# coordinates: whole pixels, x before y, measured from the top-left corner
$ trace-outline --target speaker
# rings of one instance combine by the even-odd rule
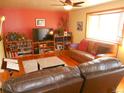
[[[38,36],[39,32],[38,29],[33,29],[32,31],[33,41],[39,41]]]

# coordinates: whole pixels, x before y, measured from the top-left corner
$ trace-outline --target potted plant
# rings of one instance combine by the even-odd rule
[[[63,36],[64,32],[64,29],[62,28],[57,28],[55,31],[55,33],[59,36]]]
[[[61,17],[59,23],[58,22],[58,27],[55,31],[55,33],[59,35],[59,36],[63,36],[64,35],[64,31],[67,31],[68,27],[68,22],[67,18]]]

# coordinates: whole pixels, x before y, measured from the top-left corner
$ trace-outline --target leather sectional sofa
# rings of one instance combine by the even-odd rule
[[[61,66],[53,68],[46,69],[39,71],[34,72],[27,74],[24,75],[18,78],[13,78],[7,81],[3,84],[3,92],[6,93],[114,93],[120,81],[124,75],[124,68],[120,61],[115,58],[107,57],[102,57],[104,58],[99,58],[85,63],[78,65],[80,66],[72,67],[65,67]]]
[[[85,39],[84,39],[79,43],[74,43],[70,45],[69,50],[69,56],[75,60],[80,63],[83,63],[94,59],[97,58],[105,56],[110,56],[114,57],[116,56],[117,48],[117,44],[110,44],[96,41]]]

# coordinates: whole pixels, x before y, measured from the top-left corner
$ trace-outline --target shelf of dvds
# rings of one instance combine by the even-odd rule
[[[18,41],[8,41],[4,42],[5,50],[6,57],[11,58],[19,56],[28,54],[32,54],[33,53],[32,48],[32,40],[22,40]]]
[[[54,37],[55,45],[55,49],[58,50],[64,50],[68,48],[69,44],[73,43],[72,42],[72,37],[70,36],[56,36]]]

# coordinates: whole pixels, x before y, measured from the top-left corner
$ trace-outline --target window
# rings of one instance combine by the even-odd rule
[[[88,18],[87,21],[87,30],[86,37],[92,39],[104,41],[116,43],[118,43],[119,39],[119,37],[122,37],[122,30],[124,17],[124,13],[123,12],[119,12],[119,13],[99,14],[89,14],[87,18]]]

